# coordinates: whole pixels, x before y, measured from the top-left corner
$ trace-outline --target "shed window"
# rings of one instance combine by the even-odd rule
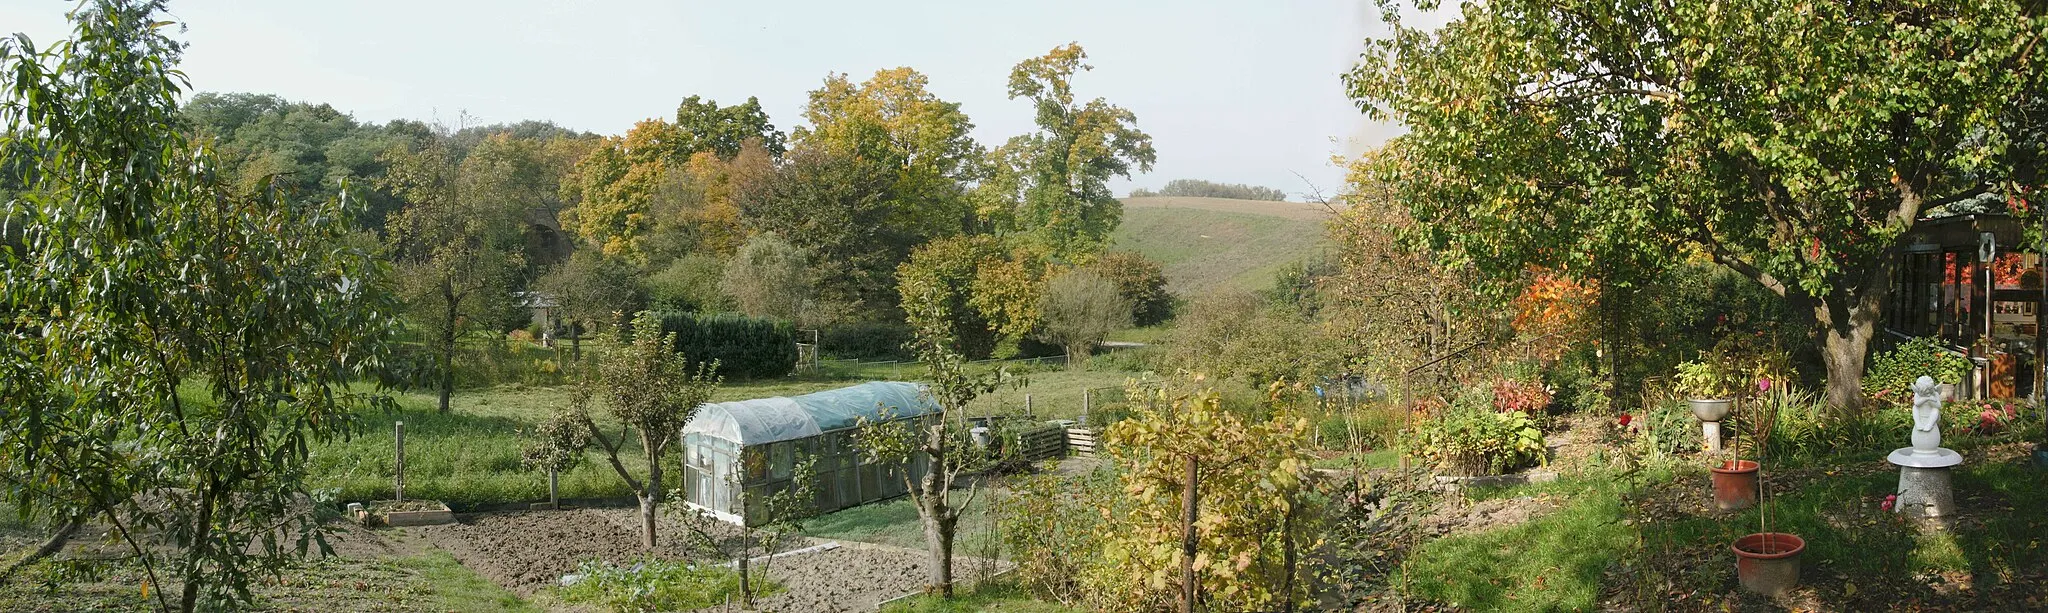
[[[769,447],[769,457],[770,479],[786,479],[790,477],[792,471],[793,461],[792,453],[793,447],[792,441],[772,443]]]

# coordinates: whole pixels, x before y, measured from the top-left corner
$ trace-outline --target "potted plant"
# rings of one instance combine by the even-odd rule
[[[1743,494],[1760,506],[1759,521],[1760,531],[1737,538],[1730,546],[1736,556],[1738,581],[1745,590],[1774,597],[1783,595],[1798,585],[1800,574],[1800,555],[1806,547],[1803,538],[1793,534],[1771,531],[1772,513],[1762,480],[1760,469],[1780,408],[1789,402],[1811,402],[1812,398],[1782,389],[1772,390],[1772,378],[1759,378],[1758,383],[1759,402],[1747,410],[1740,420],[1745,436],[1740,437],[1738,449],[1745,445],[1758,460],[1747,462],[1737,459],[1730,462],[1747,464],[1750,484]],[[1716,470],[1717,502],[1720,497],[1720,471]]]
[[[1779,407],[1783,402],[1797,401],[1798,396],[1781,389],[1773,393],[1773,379],[1760,377],[1757,384],[1757,398],[1736,422],[1743,432],[1738,435],[1734,456],[1711,468],[1714,499],[1717,508],[1726,511],[1745,509],[1755,505],[1759,489],[1760,461],[1743,459],[1742,449],[1746,444],[1751,455],[1758,455],[1771,433]]]
[[[1703,355],[1701,360],[1678,364],[1675,381],[1676,390],[1687,399],[1688,406],[1696,417],[1704,422],[1718,422],[1725,418],[1732,408],[1735,395],[1730,373],[1719,361]]]

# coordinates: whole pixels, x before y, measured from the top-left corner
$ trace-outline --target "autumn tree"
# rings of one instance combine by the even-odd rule
[[[959,236],[922,245],[897,271],[899,287],[917,287],[919,298],[943,303],[943,307],[928,307],[935,315],[949,319],[949,332],[955,347],[971,356],[995,355],[1008,358],[1039,321],[1046,277],[1053,269],[1044,256],[1028,246],[1014,246],[995,236]]]
[[[1039,339],[1064,347],[1070,367],[1084,364],[1094,348],[1110,334],[1131,325],[1131,304],[1121,296],[1115,284],[1090,270],[1083,268],[1071,270],[1054,277],[1046,284],[1035,334]]]
[[[665,499],[664,464],[667,450],[701,405],[708,401],[721,382],[715,360],[691,369],[684,354],[672,350],[676,342],[674,333],[663,333],[658,317],[645,310],[634,318],[629,336],[624,326],[614,326],[611,341],[604,346],[594,370],[585,373],[572,395],[570,404],[550,424],[550,432],[575,432],[574,436],[545,436],[534,441],[536,446],[528,455],[545,458],[566,458],[581,449],[547,447],[593,443],[639,501],[643,547],[652,551],[658,544],[656,523],[659,505]],[[591,415],[592,404],[600,404],[618,427],[617,434],[608,434]],[[630,469],[621,458],[628,445],[637,444],[645,465],[638,470]],[[577,427],[561,426],[562,421],[581,425]]]
[[[742,157],[749,141],[756,142],[764,160],[782,154],[784,136],[773,127],[756,99],[726,108],[694,96],[680,104],[673,122],[661,119],[642,120],[623,136],[611,137],[578,162],[561,189],[578,206],[563,213],[562,226],[574,229],[585,241],[604,250],[606,254],[643,264],[649,263],[648,240],[660,220],[654,206],[666,183],[672,190],[671,173],[688,164],[699,152],[710,155],[700,166],[716,166],[711,162]],[[716,168],[701,168],[682,184],[708,190],[702,183],[715,180]],[[700,208],[715,207],[718,202],[696,202]],[[670,200],[689,197],[670,191]],[[708,214],[714,219],[720,218],[716,210]]]
[[[70,39],[42,49],[23,36],[0,39],[1,159],[24,159],[26,173],[0,211],[12,228],[0,262],[0,400],[0,492],[22,518],[71,522],[91,518],[142,572],[137,593],[161,610],[245,609],[260,578],[324,543],[320,522],[306,509],[308,449],[348,432],[360,410],[396,408],[377,383],[388,354],[395,305],[388,290],[388,270],[351,237],[357,207],[346,195],[317,200],[288,198],[286,185],[248,191],[236,187],[203,146],[178,131],[177,99],[186,86],[176,67],[181,45],[164,34],[177,24],[160,20],[161,2],[103,0],[78,6]]]
[[[752,232],[775,234],[809,252],[820,300],[856,313],[883,315],[891,314],[898,301],[891,273],[927,238],[915,231],[915,225],[898,223],[900,214],[884,196],[896,179],[893,170],[872,160],[839,155],[817,148],[800,145],[768,179],[747,185],[735,196],[744,221]]]
[[[1071,260],[1100,249],[1121,219],[1121,206],[1106,182],[1117,175],[1128,178],[1133,170],[1149,171],[1156,157],[1150,136],[1137,129],[1135,114],[1099,98],[1080,103],[1072,89],[1071,81],[1078,72],[1092,70],[1080,45],[1068,44],[1037,58],[1027,59],[1014,67],[1009,80],[1009,98],[1025,98],[1033,102],[1038,132],[1013,138],[990,157],[997,186],[1015,186],[1019,191],[984,195],[987,208],[998,209],[1005,200],[1011,210],[1001,215],[1013,230],[1031,236],[1057,258]]]
[[[519,152],[496,149],[520,147],[509,139],[489,141],[466,159],[458,160],[445,135],[434,136],[416,148],[398,148],[386,154],[390,167],[383,183],[408,204],[389,221],[388,251],[398,271],[401,291],[416,323],[426,331],[433,356],[439,411],[448,412],[454,383],[453,364],[459,338],[500,316],[523,264],[520,216],[528,205],[521,199],[532,196],[520,163],[500,161],[523,157]]]
[[[1348,80],[1352,95],[1372,118],[1399,122],[1410,130],[1375,154],[1374,170],[1398,192],[1431,241],[1490,275],[1518,275],[1530,264],[1575,274],[1642,277],[1689,253],[1701,253],[1743,274],[1816,319],[1831,407],[1855,407],[1867,353],[1890,292],[1898,238],[1935,207],[1995,191],[2012,195],[2031,187],[2016,181],[2014,106],[2044,87],[2044,58],[2035,50],[2048,24],[2037,3],[2008,0],[1887,3],[1670,2],[1652,7],[1610,2],[1517,1],[1467,5],[1457,19],[1434,32],[1407,25],[1388,1],[1389,34],[1373,41]]]
[[[972,219],[962,183],[974,177],[982,149],[971,137],[973,125],[957,103],[942,100],[928,90],[929,78],[911,68],[880,69],[865,82],[854,84],[844,75],[829,75],[820,89],[811,91],[804,115],[811,125],[794,130],[793,138],[800,146],[817,148],[838,156],[869,160],[887,169],[892,176],[885,191],[875,195],[891,213],[889,223],[912,235],[927,239],[962,233]]]

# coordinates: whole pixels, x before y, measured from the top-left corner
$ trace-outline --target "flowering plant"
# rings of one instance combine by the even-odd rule
[[[1493,402],[1496,410],[1504,412],[1520,412],[1533,415],[1546,409],[1552,401],[1553,393],[1549,388],[1538,382],[1504,378],[1496,381],[1493,387]]]

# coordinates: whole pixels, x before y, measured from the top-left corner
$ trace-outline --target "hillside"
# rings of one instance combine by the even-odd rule
[[[1112,236],[1113,248],[1135,251],[1161,262],[1169,279],[1169,290],[1186,298],[1225,291],[1254,290],[1270,288],[1274,274],[1286,266],[1316,255],[1325,243],[1323,221],[1329,214],[1320,204],[1182,197],[1124,198],[1123,221]]]

